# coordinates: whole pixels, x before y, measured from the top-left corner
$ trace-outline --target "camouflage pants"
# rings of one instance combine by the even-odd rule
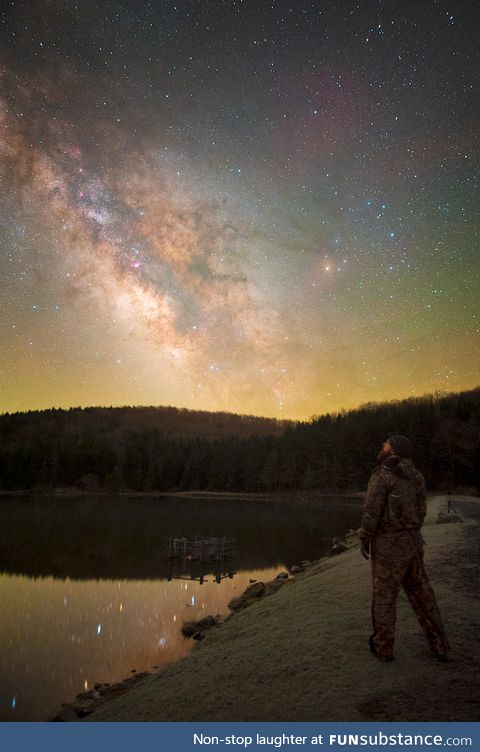
[[[372,578],[373,594],[372,601],[373,641],[377,654],[384,655],[393,655],[396,615],[396,601],[401,586],[404,590],[413,608],[430,648],[433,653],[446,653],[449,646],[433,590],[430,584],[424,567],[423,552],[423,541],[419,533],[410,533],[405,531],[398,533],[379,534],[372,543]]]

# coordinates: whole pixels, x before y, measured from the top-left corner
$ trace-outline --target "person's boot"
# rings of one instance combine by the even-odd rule
[[[394,655],[385,655],[379,654],[374,643],[374,635],[369,636],[369,644],[370,652],[381,662],[391,662],[395,660]]]

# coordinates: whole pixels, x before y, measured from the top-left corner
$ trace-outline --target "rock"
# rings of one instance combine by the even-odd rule
[[[332,546],[327,555],[330,556],[336,555],[348,550],[346,546],[340,542],[338,542]]]
[[[232,611],[237,611],[242,609],[248,606],[253,601],[249,601],[241,596],[232,599],[228,604],[228,608]]]
[[[181,633],[186,637],[192,637],[195,633],[197,631],[197,627],[196,622],[192,621],[192,622],[184,622],[181,628]]]
[[[305,568],[311,566],[312,566],[312,562],[308,560],[305,560],[301,562],[301,566]]]
[[[284,578],[279,578],[281,579],[276,579],[266,584],[266,591],[265,595],[270,595],[276,592],[288,582],[293,582],[293,580],[289,580]]]
[[[267,583],[259,582],[253,584],[248,587],[243,594],[232,599],[228,604],[228,608],[234,612],[244,609],[264,596],[268,596],[274,593],[288,582],[294,582],[290,580],[287,572],[281,572],[275,579]],[[226,618],[231,618],[232,614]]]
[[[91,692],[89,691],[83,691],[85,692],[81,692],[76,696],[76,700],[90,699],[91,697]]]
[[[237,611],[247,607],[258,600],[266,594],[266,585],[262,582],[251,586],[241,595],[232,599],[228,604],[228,608],[232,611]],[[257,585],[262,586],[254,590],[251,589],[256,587]]]
[[[261,597],[265,592],[265,584],[262,582],[256,582],[248,586],[244,592],[244,595],[248,597]]]
[[[255,583],[258,581],[255,579],[249,579],[249,583]]]
[[[106,690],[110,685],[109,683],[96,683],[94,686],[94,690],[95,690],[101,693],[105,692]]]
[[[331,542],[332,547],[333,547],[341,542],[340,538],[336,537],[334,537]]]
[[[296,574],[301,573],[305,571],[303,566],[293,565],[290,567],[291,574]]]
[[[205,634],[202,632],[199,631],[192,635],[192,639],[196,640],[197,641],[201,641],[203,638],[204,640]]]
[[[86,700],[78,703],[77,702],[73,703],[71,707],[72,709],[78,717],[78,718],[82,718],[92,713],[94,709],[95,705],[90,701]]]
[[[194,637],[196,632],[203,631],[210,628],[218,625],[219,621],[216,617],[210,615],[205,617],[204,617],[198,621],[185,622],[182,626],[181,630],[183,635],[186,637]]]
[[[204,617],[197,622],[197,625],[200,630],[205,629],[211,628],[212,627],[217,626],[217,620],[214,616],[210,615]]]
[[[134,674],[120,682],[114,684],[106,683],[99,683],[95,684],[94,689],[80,693],[72,704],[63,704],[59,714],[50,720],[54,721],[77,721],[91,714],[96,708],[118,696],[123,694],[141,680],[150,675],[149,671],[138,672],[133,670]],[[203,637],[198,637],[195,639],[200,639]]]
[[[62,709],[52,720],[54,722],[76,722],[79,720],[79,716],[75,712],[70,705],[64,705]]]

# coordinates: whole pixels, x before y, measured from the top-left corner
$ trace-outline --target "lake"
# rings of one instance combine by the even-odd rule
[[[130,676],[132,671],[151,670],[189,654],[193,643],[181,637],[181,623],[210,614],[226,614],[231,598],[242,593],[252,579],[266,581],[304,559],[317,559],[328,549],[332,539],[359,525],[361,501],[332,498],[314,504],[225,499],[93,497],[3,497],[0,501],[0,595],[3,613],[0,622],[0,721],[43,721],[55,714],[61,705],[98,682],[115,682]],[[205,570],[203,585],[189,562],[172,566],[167,557],[168,536],[231,536],[237,541],[232,563],[213,573]]]

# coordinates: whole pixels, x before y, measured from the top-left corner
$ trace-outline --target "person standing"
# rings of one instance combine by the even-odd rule
[[[394,661],[394,648],[396,613],[396,603],[400,587],[404,590],[421,626],[431,651],[436,658],[443,662],[447,662],[449,645],[435,597],[424,566],[424,541],[420,531],[426,514],[426,489],[424,477],[415,467],[412,459],[413,447],[409,438],[399,435],[392,435],[384,444],[377,458],[381,464],[373,471],[368,486],[359,532],[361,543],[361,555],[366,559],[371,558],[372,574],[372,618],[374,631],[369,640],[370,651],[381,661]]]

